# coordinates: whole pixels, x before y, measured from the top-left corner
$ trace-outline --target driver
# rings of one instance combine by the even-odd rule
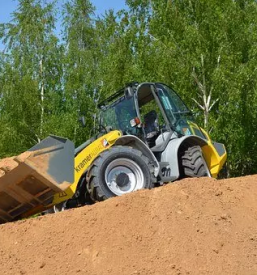
[[[154,146],[155,144],[155,139],[157,138],[159,130],[158,122],[158,118],[157,114],[155,110],[151,110],[151,111],[147,113],[144,117],[145,127],[144,126],[146,137],[146,138],[150,147]]]

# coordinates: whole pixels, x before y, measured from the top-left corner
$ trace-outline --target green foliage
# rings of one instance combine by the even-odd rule
[[[51,133],[70,138],[78,145],[92,135],[93,129],[92,115],[96,110],[97,99],[103,99],[130,81],[158,81],[166,83],[178,91],[189,107],[195,112],[198,123],[206,126],[214,140],[225,143],[228,153],[228,171],[231,176],[257,173],[257,144],[256,140],[257,104],[257,4],[255,0],[240,1],[226,0],[222,1],[214,0],[151,0],[137,1],[127,0],[128,9],[117,12],[107,11],[103,17],[95,17],[94,8],[89,0],[66,0],[61,10],[57,10],[56,1],[32,0],[19,0],[19,4],[10,23],[0,25],[0,37],[6,46],[6,50],[0,56],[0,156],[11,155],[23,151]],[[55,33],[55,25],[57,18],[61,18],[63,25],[61,41]],[[210,98],[211,109],[203,111],[199,107],[205,105],[204,91]],[[87,127],[83,129],[77,120],[80,115],[86,116]]]

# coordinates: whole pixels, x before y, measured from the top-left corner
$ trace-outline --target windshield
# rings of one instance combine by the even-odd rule
[[[103,123],[104,126],[111,126],[114,131],[114,129],[119,130],[121,130],[126,133],[134,133],[136,127],[132,128],[129,121],[137,117],[137,115],[133,98],[127,99],[124,98],[126,97],[123,97],[116,102],[115,102],[106,109],[101,111],[101,116]]]
[[[175,130],[176,131],[184,135],[190,135],[190,128],[188,122],[190,121],[194,121],[191,111],[188,109],[181,99],[177,94],[175,94],[177,93],[167,86],[163,84],[156,84],[156,86],[159,98],[166,114],[168,119]]]

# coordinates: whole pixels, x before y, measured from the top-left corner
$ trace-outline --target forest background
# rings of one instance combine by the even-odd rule
[[[224,143],[228,152],[227,176],[236,176],[257,173],[257,0],[126,0],[127,8],[116,12],[111,10],[100,16],[95,16],[93,4],[88,0],[72,0],[62,1],[62,6],[58,1],[42,0],[20,0],[9,24],[0,24],[0,39],[5,49],[0,54],[0,157],[15,155],[26,150],[42,139],[51,134],[67,137],[79,145],[92,135],[93,123],[92,114],[96,111],[95,100],[103,98],[132,81],[143,82],[147,81],[162,82],[174,88],[194,113],[197,122],[209,132],[213,140]],[[85,115],[87,127],[83,128],[78,119],[81,114]],[[56,34],[56,24],[61,21],[61,35]]]

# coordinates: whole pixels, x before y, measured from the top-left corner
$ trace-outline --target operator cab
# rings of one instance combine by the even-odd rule
[[[121,130],[126,135],[135,135],[148,144],[149,147],[154,151],[160,151],[164,148],[158,148],[164,146],[166,142],[171,138],[172,134],[179,136],[184,135],[197,135],[204,139],[205,137],[198,126],[193,121],[192,113],[186,106],[177,94],[170,88],[164,84],[160,83],[143,83],[141,84],[133,83],[122,89],[107,99],[104,104],[101,105],[101,115],[103,126],[109,126],[113,129]],[[105,104],[111,102],[109,105]]]
[[[171,137],[172,133],[179,135],[193,134],[189,130],[188,120],[192,121],[192,116],[189,110],[179,97],[172,89],[165,85],[160,83],[144,83],[139,85],[137,89],[136,102],[138,102],[139,113],[147,143],[153,151],[160,151],[164,148],[158,148],[165,146],[165,141],[168,141]]]
[[[166,141],[166,137],[170,139],[172,132],[179,136],[195,135],[207,140],[208,138],[194,121],[193,115],[175,91],[166,85],[161,83],[143,83],[137,87],[136,103],[138,101],[139,110],[145,131],[146,138],[149,145],[153,151],[160,151],[157,147],[165,141]],[[149,129],[152,129],[151,140],[148,140]],[[149,127],[149,123],[152,125]],[[151,117],[151,119],[147,118]]]

